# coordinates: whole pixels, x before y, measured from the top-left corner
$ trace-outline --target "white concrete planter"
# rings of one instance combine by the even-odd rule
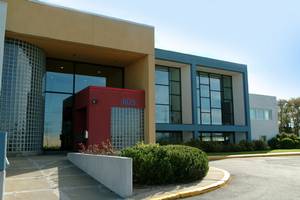
[[[98,155],[78,153],[68,153],[67,158],[74,164],[82,170],[114,192],[122,197],[128,197],[132,195],[133,188],[132,171],[132,159],[130,158],[115,156]]]

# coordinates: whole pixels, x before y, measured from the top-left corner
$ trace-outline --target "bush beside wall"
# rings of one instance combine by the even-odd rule
[[[238,144],[225,144],[218,142],[203,142],[199,140],[192,140],[184,144],[186,145],[198,148],[206,152],[210,152],[214,153],[221,152],[236,152],[260,150],[266,150],[269,148],[267,144],[263,141],[259,140],[255,140],[250,142],[245,140],[243,140]]]
[[[156,184],[161,184],[180,183],[189,182],[202,179],[207,173],[208,169],[208,159],[206,154],[202,151],[196,148],[180,145],[168,145],[162,146],[158,144],[152,145],[139,144],[137,145],[126,149],[121,152],[121,156],[129,157],[133,159],[133,178],[135,183],[151,185]]]
[[[293,134],[282,133],[277,135],[273,138],[268,141],[269,146],[273,149],[287,149],[300,148],[300,139],[297,135]]]

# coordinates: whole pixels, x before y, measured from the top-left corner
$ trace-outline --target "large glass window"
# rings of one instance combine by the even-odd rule
[[[74,72],[73,63],[69,62],[60,61],[54,60],[47,60],[46,84],[46,91],[57,92],[69,93],[73,93],[73,84]]]
[[[51,146],[60,146],[60,139],[59,135],[62,133],[63,115],[63,103],[67,98],[69,102],[71,96],[75,93],[89,86],[105,86],[121,88],[123,87],[123,69],[118,67],[113,67],[82,63],[65,61],[54,59],[48,59],[46,65],[46,83],[45,92],[46,96],[45,113],[45,118],[44,133],[45,137],[44,141],[44,145]]]
[[[156,123],[182,123],[181,114],[181,89],[180,72],[180,68],[173,68],[169,67],[157,66],[155,76],[156,74],[156,87],[155,85],[156,91]]]
[[[204,142],[211,142],[211,141],[224,143],[226,144],[230,143],[234,143],[234,133],[232,132],[223,132],[225,133],[217,132],[203,132],[201,133],[200,134],[200,140]]]
[[[46,93],[45,104],[45,113],[44,134],[44,145],[49,146],[60,146],[60,137],[59,137],[62,132],[62,125],[63,107],[64,101],[67,101],[69,97],[73,96],[70,94],[47,93]]]
[[[159,143],[176,143],[174,144],[182,142],[183,138],[182,132],[158,132],[160,131],[156,132],[156,142]]]
[[[206,73],[202,72],[198,72],[196,79],[197,87],[197,103],[198,123],[208,125],[213,124],[211,125],[233,124],[233,113],[232,90],[232,81],[230,76],[226,76],[222,75]]]
[[[250,111],[250,116],[251,120],[272,120],[272,110],[268,109],[255,108],[251,108]]]

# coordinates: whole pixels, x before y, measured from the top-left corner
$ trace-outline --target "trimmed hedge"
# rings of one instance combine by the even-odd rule
[[[277,135],[273,138],[268,141],[269,146],[273,149],[287,149],[300,148],[300,139],[297,135],[293,134],[282,133]]]
[[[221,152],[238,152],[247,151],[262,150],[266,150],[269,148],[267,144],[263,141],[259,140],[255,140],[250,142],[245,140],[240,141],[240,143],[238,144],[224,144],[220,142],[211,142],[196,140],[192,140],[184,144],[186,145],[198,148],[206,152],[210,152],[214,153]]]
[[[121,156],[130,157],[133,159],[133,178],[135,183],[151,185],[156,184],[161,184],[180,183],[189,182],[202,179],[206,175],[208,171],[208,159],[206,154],[202,151],[196,148],[180,145],[169,145],[161,146],[158,144],[152,144],[148,145],[142,144],[137,144],[137,145],[126,149],[121,151]]]

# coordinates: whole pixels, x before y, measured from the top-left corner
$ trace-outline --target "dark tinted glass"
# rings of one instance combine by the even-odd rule
[[[169,68],[170,76],[170,80],[175,81],[180,81],[180,69],[178,68]]]
[[[60,139],[59,137],[62,132],[62,126],[63,106],[63,102],[68,103],[67,101],[71,99],[67,99],[72,95],[64,94],[62,94],[46,93],[45,106],[45,113],[44,134],[44,145],[49,146],[60,146]]]
[[[175,94],[180,95],[181,93],[180,82],[171,81],[170,85],[171,83],[171,94]]]
[[[181,97],[179,96],[171,95],[171,110],[174,111],[181,111]]]
[[[51,60],[47,60],[47,64],[46,83],[46,91],[72,93],[73,91],[73,72],[74,74],[73,64],[70,62],[59,61],[49,59]]]

